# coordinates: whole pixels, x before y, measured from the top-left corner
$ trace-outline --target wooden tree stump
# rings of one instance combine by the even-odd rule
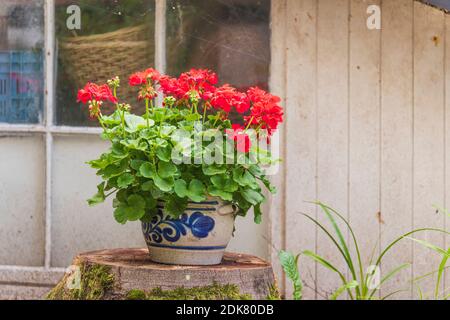
[[[47,299],[112,299],[116,300],[125,299],[175,299],[177,294],[184,299],[209,299],[213,298],[220,299],[269,299],[278,297],[276,283],[271,265],[258,257],[244,254],[230,253],[225,253],[221,264],[212,266],[180,266],[159,264],[149,260],[147,249],[112,249],[83,253],[76,257],[73,264],[79,268],[73,268],[72,274],[66,274],[54,289],[48,294]],[[80,285],[76,286],[77,274]]]

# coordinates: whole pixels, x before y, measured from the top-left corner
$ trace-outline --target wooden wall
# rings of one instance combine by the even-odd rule
[[[340,267],[345,263],[327,238],[300,214],[306,212],[325,222],[322,212],[306,201],[318,199],[337,209],[349,219],[360,242],[363,260],[367,265],[374,246],[385,246],[397,236],[414,228],[431,227],[448,228],[450,222],[432,206],[450,207],[450,110],[450,48],[450,16],[439,10],[412,0],[272,0],[272,54],[271,85],[273,90],[284,98],[286,109],[286,120],[281,133],[281,155],[285,159],[275,180],[279,187],[279,194],[272,199],[270,228],[272,256],[277,274],[282,274],[276,261],[277,249],[283,248],[296,252],[307,249],[316,251]],[[408,280],[438,268],[439,256],[406,239],[383,261],[381,277],[400,263],[411,262],[412,266],[406,269],[391,283],[382,286],[380,296],[398,289],[405,289],[396,298],[417,298],[416,290]],[[339,278],[321,266],[302,258],[300,262],[302,274],[307,287],[304,292],[306,299],[321,299],[340,285]],[[381,6],[382,30],[369,30],[366,25],[368,5]],[[442,247],[450,243],[449,239],[429,233],[420,237]],[[425,281],[421,283],[422,291],[429,292],[433,289],[433,281]],[[281,276],[280,284],[289,294],[290,285]],[[446,277],[445,288],[450,287],[450,271]]]

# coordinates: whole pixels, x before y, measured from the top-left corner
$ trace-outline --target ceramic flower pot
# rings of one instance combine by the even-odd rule
[[[158,204],[158,214],[153,218],[151,222],[142,222],[142,228],[145,240],[149,249],[150,259],[158,263],[188,265],[212,265],[220,263],[224,252],[231,238],[233,231],[236,210],[234,206],[215,197],[211,197],[207,201],[198,203],[193,202],[189,202],[186,210],[178,219],[174,219],[165,213],[162,202]]]

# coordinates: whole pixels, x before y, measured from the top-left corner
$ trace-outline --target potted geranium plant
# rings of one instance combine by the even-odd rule
[[[140,221],[151,259],[157,262],[173,264],[203,265],[220,263],[224,250],[233,234],[235,215],[245,216],[249,210],[253,209],[255,223],[261,222],[261,204],[265,199],[260,186],[264,186],[274,193],[274,188],[265,175],[264,167],[274,162],[268,149],[260,145],[266,143],[282,121],[283,114],[279,98],[255,87],[241,93],[230,85],[217,86],[217,75],[209,70],[193,69],[174,78],[159,73],[152,68],[129,76],[129,85],[137,87],[138,99],[145,103],[145,114],[137,115],[130,112],[131,106],[120,101],[116,94],[121,81],[116,77],[101,85],[89,83],[78,92],[78,101],[89,105],[90,116],[98,120],[103,129],[102,137],[111,142],[111,148],[97,159],[88,162],[103,180],[97,187],[98,191],[88,202],[93,205],[103,202],[108,196],[113,196],[114,218],[122,225],[128,221]],[[105,102],[115,104],[115,111],[109,115],[101,114],[102,106]],[[229,118],[230,111],[238,114],[240,124],[233,124]],[[157,95],[162,104],[156,107]]]

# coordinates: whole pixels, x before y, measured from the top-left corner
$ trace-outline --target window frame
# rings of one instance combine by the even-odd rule
[[[55,63],[55,45],[56,41],[55,26],[55,0],[44,0],[44,70],[43,68],[44,91],[43,122],[38,124],[26,124],[0,123],[0,135],[17,136],[30,135],[42,135],[45,140],[45,169],[45,179],[44,183],[45,187],[44,215],[45,219],[45,238],[44,265],[41,267],[33,267],[34,270],[47,271],[62,271],[65,269],[59,268],[55,268],[51,266],[51,239],[52,217],[52,173],[53,151],[53,138],[56,136],[99,135],[103,130],[99,127],[93,127],[62,125],[57,125],[55,121],[56,100],[55,97],[56,90]],[[166,0],[155,0],[155,27],[154,31],[155,43],[155,51],[154,62],[155,68],[164,73],[166,64],[166,42],[165,38],[166,34]],[[8,266],[2,266],[3,269]]]

